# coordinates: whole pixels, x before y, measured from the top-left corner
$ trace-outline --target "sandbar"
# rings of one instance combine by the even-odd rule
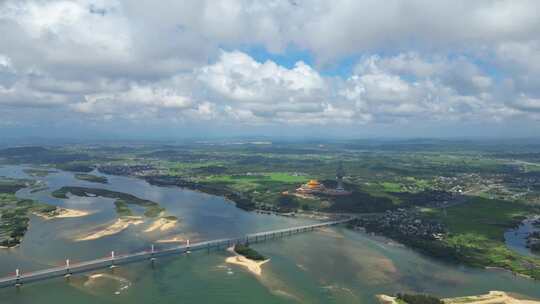
[[[495,304],[500,304],[498,303],[507,304],[540,304],[540,301],[522,299],[518,299],[510,295],[505,292],[499,291],[491,291],[487,294],[474,296],[461,297],[441,299],[447,304]]]
[[[498,291],[491,291],[487,294],[474,296],[458,297],[452,298],[448,298],[440,299],[446,304],[540,304],[540,301],[523,299],[519,299],[507,294],[506,292]],[[397,298],[391,296],[381,294],[375,296],[381,304],[398,304]]]
[[[186,238],[177,236],[172,238],[166,239],[157,240],[156,243],[184,243],[186,242]]]
[[[126,229],[131,225],[139,225],[145,222],[140,217],[124,217],[116,220],[115,222],[101,230],[92,233],[76,239],[76,241],[85,241],[98,239],[107,236],[113,235],[118,233]]]
[[[54,211],[54,215],[45,214],[36,212],[34,214],[44,219],[48,220],[58,218],[71,218],[87,216],[88,215],[92,213],[90,211],[82,210],[71,209],[56,207],[58,208]]]
[[[153,232],[157,230],[161,231],[161,232],[169,230],[175,227],[178,222],[178,220],[172,220],[165,218],[160,218],[153,222],[148,228],[143,231],[146,232]]]
[[[234,254],[234,256],[228,257],[226,258],[225,262],[230,264],[239,265],[245,268],[255,275],[257,276],[261,276],[262,274],[262,270],[261,266],[266,263],[270,261],[270,259],[269,259],[262,261],[257,261],[251,260],[241,255],[240,255],[234,251],[234,247],[231,247],[226,250]]]

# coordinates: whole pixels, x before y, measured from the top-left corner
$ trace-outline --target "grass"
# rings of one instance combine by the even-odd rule
[[[401,184],[392,182],[384,182],[380,184],[383,186],[383,191],[388,192],[401,192]]]
[[[114,202],[115,208],[117,215],[121,217],[124,216],[132,216],[133,214],[132,210],[129,208],[129,204],[126,202],[120,199],[119,199]]]
[[[439,215],[444,223],[453,230],[452,232],[458,234],[471,233],[493,240],[503,240],[503,233],[517,224],[527,216],[531,214],[532,210],[530,207],[518,203],[480,198],[474,198],[467,203],[449,208],[447,209],[446,216]]]
[[[209,176],[203,180],[204,183],[221,187],[225,187],[250,197],[255,201],[272,205],[276,204],[281,192],[294,189],[302,183],[307,181],[309,177],[294,175],[289,173],[279,172],[274,172],[272,173],[264,173],[248,175],[215,175]]]
[[[477,197],[464,204],[448,208],[446,212],[439,210],[429,210],[445,224],[449,231],[448,237],[443,241],[455,251],[463,262],[476,266],[487,266],[504,268],[540,279],[540,259],[523,256],[509,249],[504,243],[504,233],[522,221],[526,216],[540,212],[520,203],[486,199]]]

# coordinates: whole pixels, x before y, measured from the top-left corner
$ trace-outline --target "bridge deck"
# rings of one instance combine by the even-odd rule
[[[332,226],[348,222],[354,218],[339,220],[278,230],[249,234],[239,238],[220,239],[195,243],[189,245],[183,245],[151,251],[151,250],[128,254],[108,257],[81,262],[67,266],[60,266],[26,273],[0,278],[0,288],[49,279],[61,277],[70,274],[82,273],[124,264],[175,254],[182,254],[189,251],[208,250],[212,248],[227,247],[239,243],[253,243],[269,239],[286,236],[313,230],[317,228]]]

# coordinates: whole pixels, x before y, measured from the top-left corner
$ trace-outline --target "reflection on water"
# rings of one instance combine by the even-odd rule
[[[35,303],[38,298],[40,303],[180,303],[375,303],[374,294],[410,291],[433,293],[445,297],[484,293],[490,290],[503,290],[540,298],[540,283],[516,277],[508,273],[465,268],[438,262],[398,245],[342,228],[333,228],[253,245],[261,253],[271,258],[270,262],[262,266],[263,274],[259,279],[240,267],[225,264],[226,252],[197,253],[158,259],[157,263],[143,262],[90,274],[73,276],[68,281],[61,279],[26,285],[17,292],[16,288],[0,290],[1,303]],[[151,186],[141,180],[123,177],[108,176],[110,184],[98,185],[74,179],[71,173],[59,172],[40,179],[48,184],[50,190],[32,193],[21,189],[19,196],[32,198],[73,209],[96,210],[93,214],[81,218],[59,219],[47,221],[32,217],[31,227],[20,248],[0,252],[0,272],[8,274],[16,264],[25,270],[54,265],[68,257],[74,261],[105,256],[112,250],[123,252],[139,251],[155,243],[159,246],[171,246],[176,243],[157,243],[156,240],[212,239],[305,224],[310,221],[249,213],[236,208],[221,198],[187,190]],[[120,233],[91,241],[73,242],[74,236],[116,219],[111,199],[73,197],[67,200],[59,200],[49,196],[50,191],[66,186],[101,187],[116,191],[127,192],[146,199],[157,201],[180,220],[180,224],[171,231],[144,233],[150,222],[137,226],[131,226]],[[0,175],[26,177],[20,167],[9,166],[0,168]]]
[[[536,231],[540,230],[540,229],[534,226],[533,223],[537,218],[529,218],[521,223],[517,228],[511,229],[504,234],[505,241],[507,246],[511,249],[523,255],[535,257],[540,257],[540,255],[531,251],[527,246],[527,238],[530,233]]]

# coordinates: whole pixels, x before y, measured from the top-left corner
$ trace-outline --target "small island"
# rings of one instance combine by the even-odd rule
[[[57,171],[50,170],[46,169],[32,168],[27,168],[29,169],[24,169],[23,172],[30,176],[35,177],[45,177],[52,173],[56,173]]]
[[[239,244],[234,245],[227,250],[235,255],[227,258],[226,259],[226,263],[238,265],[244,267],[252,273],[257,276],[262,276],[262,270],[261,266],[271,260],[259,253],[255,250],[249,247],[249,245]]]
[[[243,244],[237,244],[234,246],[234,250],[236,253],[245,257],[248,259],[256,261],[262,261],[267,260],[267,258],[258,252],[247,245]]]
[[[129,207],[129,205],[136,205],[145,208],[144,216],[151,218],[161,216],[159,215],[166,210],[156,202],[140,198],[130,194],[103,189],[71,186],[65,186],[51,193],[54,198],[67,199],[67,194],[69,193],[75,196],[84,197],[89,197],[96,196],[115,199],[115,203],[116,211],[119,216],[133,216],[132,210]]]
[[[96,183],[106,184],[108,183],[108,179],[107,178],[103,176],[99,176],[91,174],[83,173],[78,173],[74,175],[76,179],[89,182]]]

